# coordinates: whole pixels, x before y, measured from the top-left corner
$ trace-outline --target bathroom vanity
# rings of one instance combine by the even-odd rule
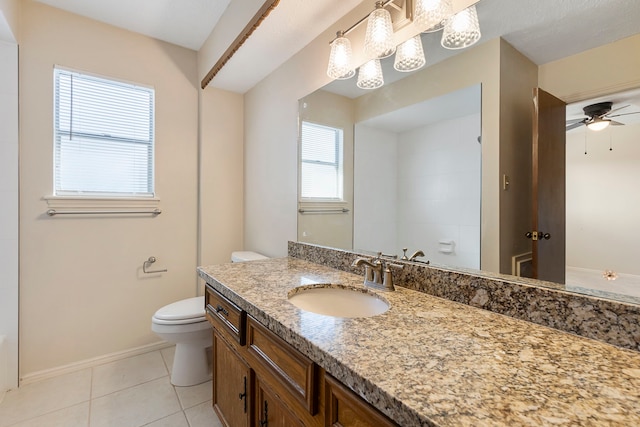
[[[287,300],[295,288],[332,285],[363,289],[362,276],[289,256],[285,258],[197,268],[200,277],[206,281],[206,314],[214,328],[213,399],[215,410],[228,426],[367,426],[518,426],[522,425],[623,426],[640,425],[640,353],[396,286],[396,291],[378,294],[390,306],[386,312],[370,317],[349,318],[321,315],[299,309]]]

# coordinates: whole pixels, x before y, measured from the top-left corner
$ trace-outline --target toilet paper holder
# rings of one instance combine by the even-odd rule
[[[149,268],[151,264],[155,263],[157,261],[156,257],[152,256],[150,256],[147,260],[143,262],[143,272],[147,274],[158,273],[167,272],[168,270],[167,269],[157,270],[147,270],[147,268]]]

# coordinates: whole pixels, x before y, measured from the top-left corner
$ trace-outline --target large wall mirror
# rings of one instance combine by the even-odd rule
[[[299,201],[298,240],[338,248],[402,256],[402,248],[408,248],[407,256],[420,249],[426,255],[417,259],[449,268],[479,269],[491,273],[517,273],[526,276],[527,242],[520,224],[513,226],[513,244],[494,236],[503,232],[485,226],[489,216],[503,209],[500,224],[511,221],[492,192],[504,189],[502,171],[494,173],[495,182],[486,182],[488,168],[497,169],[496,163],[486,153],[492,149],[483,146],[487,120],[482,116],[496,111],[486,111],[487,100],[497,88],[485,86],[492,79],[479,77],[475,83],[463,80],[449,92],[435,96],[428,90],[420,97],[421,86],[409,91],[398,84],[402,78],[418,80],[417,74],[428,71],[420,70],[405,76],[396,74],[381,89],[383,95],[372,96],[355,87],[355,81],[335,81],[300,100],[299,108],[300,122],[307,121],[344,128],[344,198],[339,201]],[[566,283],[539,282],[540,286],[548,286],[640,304],[640,268],[635,260],[640,233],[632,223],[640,214],[640,193],[628,187],[639,181],[640,147],[634,143],[640,133],[640,114],[624,116],[624,126],[614,126],[597,134],[584,127],[567,132]],[[567,120],[584,117],[582,108],[592,102],[612,101],[616,105],[629,105],[624,112],[640,112],[640,97],[637,90],[581,101],[567,106]],[[486,254],[482,241],[492,239],[500,245],[500,257],[514,262],[509,266],[482,262],[493,255]],[[531,135],[531,104],[525,104],[512,126],[526,129],[524,134]],[[531,170],[507,178],[513,182],[530,180]],[[386,65],[385,76],[390,75],[392,66]],[[525,83],[529,95],[534,84]],[[597,239],[603,244],[596,244],[590,239]],[[378,108],[373,101],[384,103]],[[402,101],[407,94],[411,101]],[[529,225],[529,217],[522,220]]]

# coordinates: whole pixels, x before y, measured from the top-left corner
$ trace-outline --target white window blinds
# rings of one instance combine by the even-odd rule
[[[343,130],[307,122],[301,122],[301,197],[304,198],[341,200],[343,196],[343,171],[342,162]]]
[[[59,196],[105,196],[150,197],[154,196],[154,90],[149,88],[56,68],[54,75],[54,193]]]

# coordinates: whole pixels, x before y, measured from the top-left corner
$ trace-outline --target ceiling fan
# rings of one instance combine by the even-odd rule
[[[585,125],[590,129],[596,131],[604,129],[610,125],[625,125],[611,118],[627,115],[640,113],[640,112],[635,112],[611,115],[613,113],[619,111],[630,106],[631,105],[626,105],[612,109],[613,103],[611,102],[600,102],[583,107],[583,112],[587,117],[580,119],[573,119],[566,122],[566,131]]]

